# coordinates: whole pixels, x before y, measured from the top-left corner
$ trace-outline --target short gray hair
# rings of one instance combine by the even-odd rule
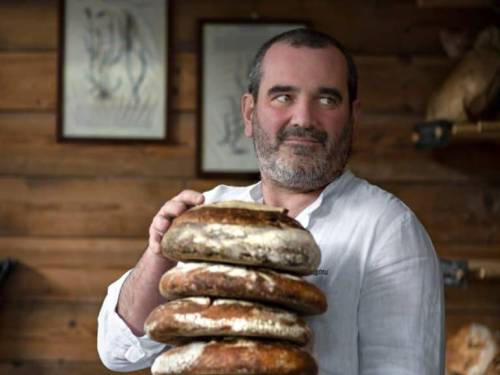
[[[351,55],[341,43],[329,35],[313,29],[305,28],[298,28],[280,34],[275,36],[263,44],[258,51],[254,59],[250,69],[248,91],[253,97],[255,101],[257,101],[260,84],[262,77],[262,63],[265,55],[271,46],[280,42],[284,42],[294,47],[324,48],[330,46],[336,47],[343,55],[347,62],[347,74],[349,101],[351,107],[353,102],[357,97],[357,83],[358,79],[357,68]]]

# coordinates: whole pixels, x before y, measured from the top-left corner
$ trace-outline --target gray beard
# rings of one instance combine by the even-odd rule
[[[274,142],[262,128],[255,114],[252,123],[254,138],[254,146],[259,162],[262,176],[285,188],[305,192],[319,189],[327,185],[342,173],[350,156],[352,145],[352,123],[347,123],[337,139],[328,141],[326,132],[312,128],[304,128],[291,126],[279,130]],[[297,137],[303,136],[312,137],[318,141],[322,147],[320,151],[312,152],[310,147],[303,145],[287,146],[290,150],[288,157],[279,154],[279,148],[281,144],[287,137],[292,135]]]

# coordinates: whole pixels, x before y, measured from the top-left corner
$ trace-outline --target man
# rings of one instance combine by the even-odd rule
[[[429,238],[414,214],[397,198],[344,170],[351,148],[353,128],[359,116],[356,69],[352,59],[339,43],[327,35],[307,29],[297,29],[280,35],[267,42],[258,53],[250,77],[249,91],[241,98],[245,135],[253,139],[260,166],[261,182],[248,187],[219,186],[204,194],[185,190],[164,205],[152,221],[148,247],[134,269],[110,287],[99,317],[98,349],[102,360],[109,368],[125,371],[149,366],[154,358],[165,347],[143,336],[143,323],[150,311],[163,301],[157,292],[158,278],[175,263],[160,256],[160,241],[173,219],[191,206],[207,202],[234,199],[259,202],[287,208],[290,214],[312,233],[322,252],[322,261],[317,274],[308,278],[326,292],[329,308],[326,314],[308,319],[314,334],[311,350],[318,363],[321,374],[439,374],[443,372],[443,292],[438,262]]]

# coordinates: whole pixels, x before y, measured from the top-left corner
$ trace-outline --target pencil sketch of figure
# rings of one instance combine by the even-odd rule
[[[166,133],[165,125],[167,68],[166,51],[166,2],[154,0],[65,0],[64,59],[64,104],[65,134],[77,137],[131,139],[162,139]]]
[[[148,51],[141,34],[138,22],[132,14],[124,9],[93,9],[89,7],[84,7],[85,27],[84,44],[87,52],[88,64],[88,69],[86,77],[90,84],[90,93],[100,100],[110,99],[119,92],[131,97],[138,102],[140,98],[140,88],[146,76],[148,67]]]

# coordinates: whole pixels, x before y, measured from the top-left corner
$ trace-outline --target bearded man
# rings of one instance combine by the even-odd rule
[[[443,374],[443,290],[438,260],[426,231],[409,208],[392,195],[355,176],[345,168],[351,150],[353,129],[359,117],[360,105],[357,95],[357,74],[353,59],[339,42],[325,34],[307,29],[296,29],[276,36],[262,46],[256,57],[251,71],[249,88],[241,100],[245,135],[253,139],[262,181],[247,187],[219,186],[203,194],[189,190],[184,191],[164,204],[152,221],[148,246],[135,268],[110,286],[99,317],[98,349],[103,363],[111,369],[125,371],[148,367],[165,346],[144,337],[143,324],[150,311],[162,302],[157,286],[161,275],[175,264],[160,255],[160,241],[174,218],[192,206],[216,201],[237,200],[262,203],[287,209],[288,213],[312,233],[321,250],[322,258],[318,273],[307,278],[325,292],[329,307],[327,313],[307,320],[314,333],[311,351],[318,362],[320,374]]]

